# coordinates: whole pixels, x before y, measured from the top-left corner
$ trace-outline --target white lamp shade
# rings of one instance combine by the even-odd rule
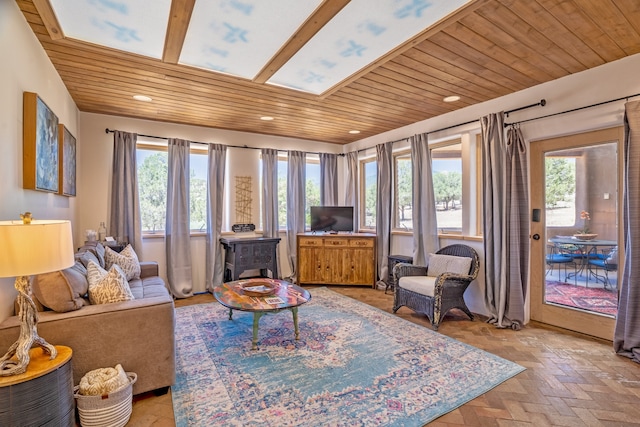
[[[75,264],[71,222],[64,220],[34,220],[29,224],[25,224],[21,221],[0,221],[0,277],[8,277],[27,276],[45,273],[67,268]]]

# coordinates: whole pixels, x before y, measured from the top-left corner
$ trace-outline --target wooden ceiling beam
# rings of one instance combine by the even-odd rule
[[[262,69],[253,80],[255,83],[265,83],[288,61],[322,28],[341,10],[348,4],[350,0],[325,0],[316,10],[292,36],[274,56]]]
[[[50,0],[33,0],[33,3],[37,10],[48,32],[51,39],[54,40],[59,40],[64,38],[64,34],[49,1]]]
[[[195,3],[195,0],[172,0],[164,47],[163,56],[162,61],[168,63],[177,64],[179,59],[189,25]]]

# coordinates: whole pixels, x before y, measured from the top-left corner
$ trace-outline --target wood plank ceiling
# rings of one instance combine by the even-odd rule
[[[289,41],[253,81],[176,64],[185,29],[189,22],[193,0],[174,0],[163,61],[157,60],[61,37],[47,0],[17,0],[18,5],[81,111],[159,121],[306,139],[338,144],[347,143],[521,90],[632,55],[640,53],[640,0],[476,0],[362,71],[320,96],[272,86],[263,83],[274,71],[343,6],[348,0],[326,0],[311,19]],[[153,97],[153,102],[147,103],[131,100],[134,93]],[[462,100],[446,104],[442,98],[457,94]],[[264,115],[275,117],[267,123],[258,119]],[[351,135],[349,130],[359,130],[361,134]]]

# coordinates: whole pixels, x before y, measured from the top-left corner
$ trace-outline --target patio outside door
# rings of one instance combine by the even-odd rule
[[[622,150],[623,128],[613,128],[575,135],[531,142],[531,195],[532,199],[531,248],[531,319],[544,323],[609,340],[613,339],[618,292],[619,272],[623,271],[622,222],[621,208],[622,204]],[[594,236],[573,236],[585,230]]]

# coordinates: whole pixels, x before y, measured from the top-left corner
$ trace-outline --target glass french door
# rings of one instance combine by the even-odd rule
[[[623,268],[622,225],[622,152],[623,128],[613,128],[580,134],[531,142],[531,199],[532,203],[531,242],[531,319],[544,323],[605,339],[612,340],[617,310],[619,275]]]

